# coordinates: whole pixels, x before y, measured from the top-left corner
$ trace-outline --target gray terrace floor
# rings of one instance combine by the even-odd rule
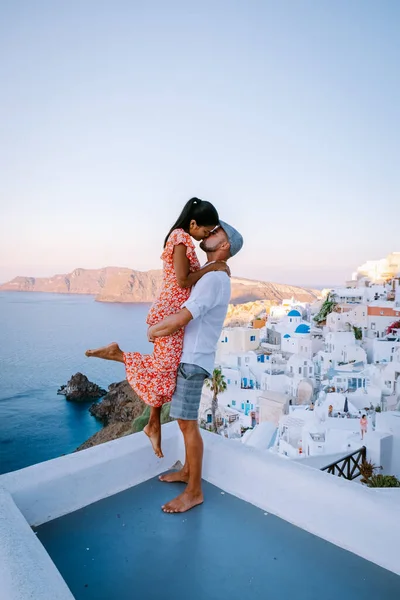
[[[400,577],[316,537],[233,496],[224,493],[208,483],[204,484],[206,503],[185,514],[168,516],[160,510],[161,504],[175,496],[182,489],[181,484],[167,484],[153,479],[41,526],[35,530],[77,600],[131,600],[136,597],[145,600],[241,600],[248,598],[255,600],[273,598],[281,600],[375,600],[379,598],[398,600],[400,596]]]

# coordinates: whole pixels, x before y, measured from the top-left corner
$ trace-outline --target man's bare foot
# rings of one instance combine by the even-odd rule
[[[158,458],[163,458],[164,456],[161,449],[161,426],[156,428],[152,427],[147,423],[143,430],[150,440],[155,454]]]
[[[108,360],[114,360],[118,357],[119,358],[123,354],[117,343],[113,342],[106,346],[93,350],[87,350],[84,354],[88,357],[96,357]]]
[[[188,483],[189,477],[189,472],[184,470],[185,469],[182,469],[178,471],[173,471],[169,473],[165,474],[159,476],[159,480],[163,482],[169,482],[167,483],[176,482]]]
[[[193,494],[185,490],[184,492],[171,501],[161,507],[164,513],[182,513],[187,511],[193,508],[198,505],[202,504],[204,500],[202,493]]]

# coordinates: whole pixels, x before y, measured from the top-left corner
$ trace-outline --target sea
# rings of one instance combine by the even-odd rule
[[[135,304],[105,303],[96,302],[93,296],[21,292],[0,292],[0,474],[16,470],[72,452],[82,443],[102,427],[101,423],[89,414],[90,403],[68,402],[64,396],[57,395],[57,390],[77,372],[85,374],[90,380],[107,389],[109,384],[125,379],[123,364],[85,357],[85,350],[116,341],[123,350],[147,353],[153,349],[146,336],[147,325],[145,321],[150,305],[142,303]]]

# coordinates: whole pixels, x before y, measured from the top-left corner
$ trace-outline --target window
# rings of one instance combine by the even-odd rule
[[[232,400],[232,406],[236,406],[236,400]]]
[[[313,371],[313,368],[311,367],[309,367],[309,374],[311,375]]]
[[[231,381],[228,377],[227,382],[229,385],[231,382]]]
[[[298,370],[299,374],[301,374],[302,370],[300,366]]]
[[[228,342],[228,337],[225,337],[225,340],[223,341]]]
[[[246,409],[245,408],[245,406],[243,402],[241,405],[242,410]]]
[[[212,416],[211,414],[207,414],[207,423],[211,423],[212,421]]]
[[[376,328],[376,324],[375,323],[371,323],[371,330],[375,330]]]
[[[256,336],[253,335],[250,337],[250,341],[254,342],[256,340]]]

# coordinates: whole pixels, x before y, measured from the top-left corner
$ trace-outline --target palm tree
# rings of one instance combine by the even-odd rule
[[[211,403],[212,419],[212,428],[215,433],[217,431],[216,422],[216,413],[218,406],[218,395],[226,390],[227,386],[224,375],[222,374],[222,370],[219,368],[215,368],[213,372],[212,377],[205,380],[206,386],[210,389],[213,394],[212,405]]]

